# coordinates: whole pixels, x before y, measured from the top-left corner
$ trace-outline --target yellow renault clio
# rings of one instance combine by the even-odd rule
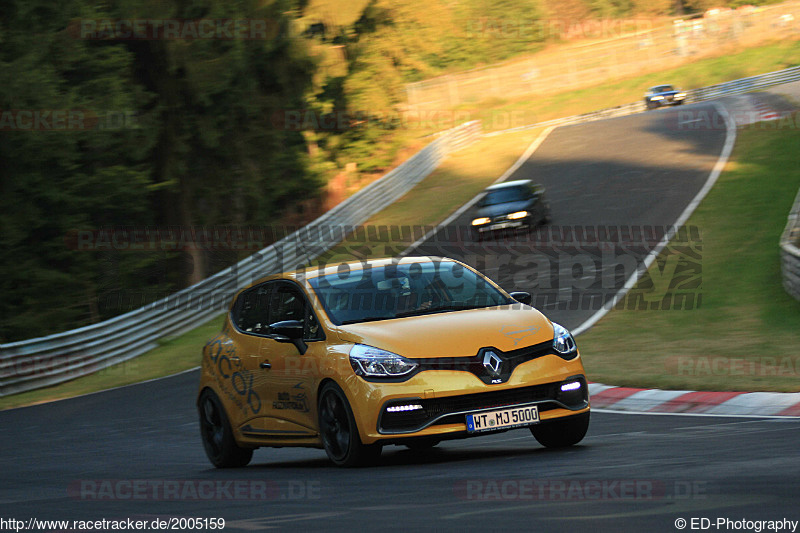
[[[520,291],[509,294],[469,266],[449,258],[412,257],[347,263],[285,273],[264,278],[239,292],[234,298],[221,333],[204,346],[198,404],[203,445],[210,460],[217,467],[245,466],[259,447],[306,446],[324,448],[333,464],[349,467],[375,461],[384,445],[404,445],[414,449],[429,448],[444,440],[528,427],[538,442],[547,447],[565,447],[580,442],[588,429],[590,413],[587,383],[578,349],[570,332],[529,306],[531,295]]]

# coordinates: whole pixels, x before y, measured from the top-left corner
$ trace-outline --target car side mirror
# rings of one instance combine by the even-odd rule
[[[291,343],[295,345],[301,355],[305,354],[308,347],[303,338],[304,329],[303,322],[298,320],[286,320],[270,324],[270,331],[274,340],[283,343]]]
[[[530,305],[532,301],[532,297],[530,293],[521,291],[510,292],[510,296],[519,302],[526,305]]]

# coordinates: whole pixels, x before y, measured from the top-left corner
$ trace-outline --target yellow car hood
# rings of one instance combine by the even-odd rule
[[[412,358],[445,357],[462,357],[476,354],[481,347],[491,346],[504,351],[508,351],[553,340],[553,328],[549,320],[537,310],[526,306],[520,309],[520,304],[512,307],[465,310],[338,326],[338,334],[342,341],[369,345]]]

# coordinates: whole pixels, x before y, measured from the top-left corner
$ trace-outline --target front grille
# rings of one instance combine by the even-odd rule
[[[460,413],[508,406],[556,399],[561,382],[548,384],[472,394],[429,399],[402,400],[389,402],[385,405],[379,420],[379,431],[383,433],[397,433],[417,431],[429,425],[437,425],[464,422],[464,415]],[[413,403],[422,405],[422,410],[393,413],[385,411],[389,406]],[[557,403],[540,405],[540,411],[544,411],[557,407]]]
[[[481,393],[425,400],[422,405],[432,418],[452,412],[469,411],[505,406],[549,399],[553,399],[555,388],[553,384]]]
[[[524,363],[554,353],[551,340],[542,343],[505,352],[496,348],[490,347],[482,348],[476,355],[465,357],[451,357],[415,359],[419,366],[417,372],[432,370],[449,370],[470,372],[486,384],[493,384],[506,382],[518,366]],[[483,363],[484,353],[488,350],[495,352],[503,362],[498,375],[492,375]]]

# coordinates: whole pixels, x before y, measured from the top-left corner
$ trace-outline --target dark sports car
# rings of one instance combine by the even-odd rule
[[[487,188],[483,197],[477,204],[477,209],[471,222],[474,234],[478,238],[488,232],[499,230],[516,230],[521,228],[530,229],[538,224],[547,224],[551,218],[549,202],[545,199],[545,191],[543,187],[534,183],[530,180],[517,180],[493,185]]]
[[[644,99],[647,109],[654,109],[662,106],[681,105],[685,100],[688,95],[684,92],[676,89],[671,85],[659,85],[651,87],[645,95]]]

